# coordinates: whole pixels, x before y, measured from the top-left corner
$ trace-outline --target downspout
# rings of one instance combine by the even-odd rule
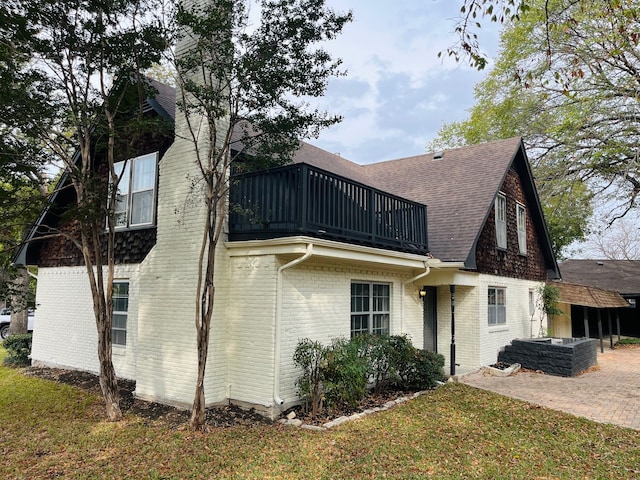
[[[413,278],[402,284],[401,295],[401,320],[400,329],[401,333],[404,333],[403,326],[404,328],[404,315],[405,317],[404,300],[405,286],[414,282],[428,275],[429,275],[431,269],[427,261],[423,261],[424,265],[425,271],[419,274]]]
[[[280,398],[279,383],[280,385],[280,361],[281,337],[282,295],[283,271],[305,261],[313,255],[313,244],[309,242],[305,254],[278,268],[277,274],[276,295],[275,320],[274,349],[274,366],[273,395],[274,400],[277,405],[282,405],[285,401]]]

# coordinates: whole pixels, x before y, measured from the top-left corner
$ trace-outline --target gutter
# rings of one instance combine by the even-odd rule
[[[277,405],[281,405],[285,402],[280,397],[280,363],[281,341],[282,307],[282,293],[283,273],[284,271],[305,261],[313,255],[313,243],[308,243],[305,254],[278,268],[277,274],[276,295],[275,318],[274,351],[274,368],[273,391],[273,396],[274,400]]]
[[[404,319],[405,315],[404,302],[405,286],[418,280],[428,275],[429,275],[431,268],[427,261],[423,261],[424,265],[425,271],[419,274],[406,282],[402,283],[401,294],[401,322],[400,329],[401,333],[404,333]]]

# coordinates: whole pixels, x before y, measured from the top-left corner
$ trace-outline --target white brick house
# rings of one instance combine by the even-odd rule
[[[275,205],[256,220],[233,214],[217,257],[215,310],[205,388],[208,404],[235,402],[274,414],[297,401],[292,355],[297,342],[304,337],[325,342],[363,332],[409,335],[415,345],[444,354],[447,372],[470,370],[496,361],[498,350],[512,339],[538,334],[539,315],[529,308],[538,285],[559,275],[521,139],[511,139],[472,147],[361,166],[307,144],[302,144],[294,165],[241,177],[236,188],[250,184],[258,175],[279,194],[288,191],[278,179],[294,177],[308,188],[324,188],[279,204],[286,216],[295,206],[304,218],[275,218]],[[120,255],[115,278],[120,286],[119,341],[112,347],[117,376],[135,380],[137,397],[187,407],[192,403],[196,376],[195,287],[203,214],[198,202],[189,202],[189,178],[196,174],[189,144],[176,137],[141,152],[141,162],[157,151],[156,174],[148,189],[154,197],[152,221],[141,224],[130,214],[119,234]],[[39,266],[36,315],[32,357],[34,364],[98,371],[97,344],[90,294],[82,264],[63,240],[37,240],[41,225],[57,221],[49,205],[30,233],[30,242],[18,253],[17,262]],[[174,118],[172,91],[158,84],[159,93],[151,104],[158,115]],[[369,223],[359,228],[352,220],[362,214]],[[64,208],[65,200],[54,196],[52,204]],[[267,195],[260,200],[265,204],[274,200]]]

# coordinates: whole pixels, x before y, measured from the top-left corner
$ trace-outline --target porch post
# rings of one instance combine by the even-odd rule
[[[601,353],[605,352],[604,351],[603,346],[603,334],[602,327],[601,310],[599,307],[597,310],[598,325],[598,329],[600,344]]]
[[[585,334],[585,338],[590,338],[589,328],[588,315],[588,310],[586,306],[583,306],[584,320]]]
[[[614,348],[613,337],[612,322],[611,309],[608,309],[608,326],[609,330],[610,348],[612,349]]]
[[[619,343],[621,339],[620,322],[619,313],[619,309],[616,309],[616,323],[617,331],[618,341]]]
[[[455,375],[456,358],[455,333],[455,285],[450,285],[451,316],[451,335],[450,358],[450,375],[453,376]]]

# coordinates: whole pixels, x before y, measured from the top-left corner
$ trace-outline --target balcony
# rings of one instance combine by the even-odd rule
[[[230,197],[229,241],[270,239],[282,237],[304,235],[369,246],[419,254],[428,253],[426,206],[395,196],[306,164],[295,164],[256,172],[234,175],[231,182]]]

